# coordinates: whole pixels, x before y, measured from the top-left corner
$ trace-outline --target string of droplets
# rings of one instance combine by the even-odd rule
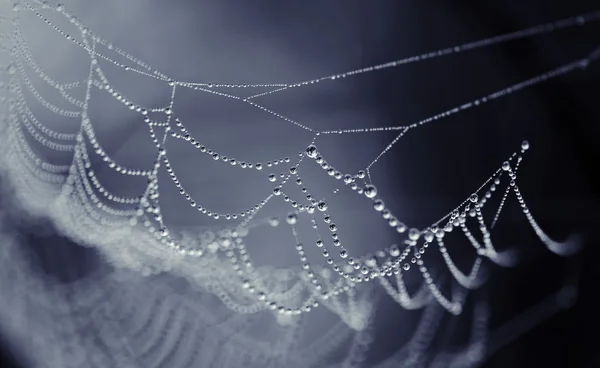
[[[69,40],[88,51],[91,61],[85,101],[79,101],[65,92],[82,82],[61,85],[48,77],[34,60],[19,29],[18,16],[14,18],[15,46],[10,50],[17,63],[8,67],[8,73],[13,76],[18,69],[22,81],[35,98],[47,109],[65,117],[82,117],[81,131],[76,136],[75,154],[67,180],[65,194],[73,191],[68,187],[74,185],[80,199],[85,202],[88,196],[96,208],[116,217],[129,217],[128,224],[136,227],[139,218],[143,218],[143,224],[165,244],[186,255],[199,257],[206,253],[202,248],[188,249],[172,238],[162,219],[159,203],[158,171],[163,163],[182,196],[201,212],[214,218],[237,219],[237,214],[222,214],[200,207],[184,189],[171,168],[164,145],[168,136],[188,141],[202,152],[235,166],[262,170],[262,163],[246,163],[211,150],[192,137],[178,118],[174,118],[173,104],[177,85],[246,102],[253,106],[301,128],[315,133],[311,142],[296,165],[280,175],[280,183],[267,198],[250,209],[238,212],[240,217],[247,217],[236,229],[242,230],[259,210],[274,196],[283,195],[284,200],[297,210],[289,214],[286,220],[292,227],[296,223],[298,212],[314,213],[316,209],[324,213],[328,207],[327,201],[313,199],[306,188],[308,204],[304,205],[284,194],[282,188],[293,175],[298,175],[298,167],[305,156],[313,159],[331,176],[342,181],[353,190],[373,200],[373,207],[400,233],[407,232],[407,227],[392,214],[378,195],[376,187],[371,183],[360,188],[355,181],[369,175],[369,170],[408,130],[462,111],[586,66],[597,57],[596,53],[551,71],[408,126],[357,129],[316,132],[311,128],[283,116],[250,100],[266,94],[261,94],[243,98],[209,89],[215,87],[282,87],[268,93],[369,72],[548,32],[598,20],[600,13],[596,12],[497,37],[397,61],[295,84],[247,85],[208,84],[180,82],[152,69],[144,63],[93,34],[61,5],[54,8],[79,28],[83,40],[77,40],[43,17],[41,10],[51,8],[41,1],[39,10],[24,2],[24,9],[18,2],[13,9],[17,12],[24,10],[32,11],[46,23]],[[248,270],[233,267],[239,274],[249,278],[242,281],[243,286],[267,306],[284,314],[299,314],[317,305],[316,296],[324,301],[343,292],[348,292],[351,306],[355,284],[378,278],[388,292],[404,306],[413,307],[401,280],[402,270],[409,271],[410,264],[404,261],[412,251],[414,255],[410,262],[416,263],[431,294],[440,304],[453,313],[460,313],[462,298],[461,293],[455,293],[451,301],[443,297],[421,258],[429,244],[435,238],[451,272],[460,285],[466,288],[476,287],[481,258],[477,258],[468,277],[461,273],[452,262],[442,239],[453,227],[460,226],[480,256],[485,256],[501,265],[508,261],[495,251],[481,213],[481,208],[494,190],[490,190],[480,202],[477,196],[480,188],[469,199],[474,208],[464,202],[447,216],[451,219],[443,229],[438,228],[438,222],[425,230],[410,228],[403,252],[396,246],[375,253],[383,260],[370,256],[355,258],[341,245],[337,226],[325,212],[323,219],[332,234],[332,244],[340,249],[339,256],[347,261],[345,266],[338,265],[325,247],[322,254],[333,271],[342,277],[335,287],[325,292],[307,261],[302,245],[298,242],[296,248],[314,290],[299,309],[281,305],[253,285],[251,263],[240,236],[231,235],[240,250],[226,250],[225,254],[235,266],[239,256]],[[129,108],[143,115],[158,151],[153,167],[146,170],[129,169],[119,165],[106,153],[97,141],[87,108],[92,86],[106,91]],[[399,134],[365,170],[355,175],[341,173],[318,154],[315,139],[322,134],[366,133],[365,132],[400,130]],[[140,106],[118,92],[109,82],[98,63],[99,58],[130,71],[166,81],[173,91],[167,107],[150,109]],[[96,153],[112,169],[122,174],[148,177],[148,185],[140,198],[122,198],[110,195],[93,173],[86,146],[85,137]],[[59,90],[67,101],[83,110],[82,112],[60,109],[46,101],[29,81],[23,66],[23,60],[48,84]],[[28,108],[23,95],[19,92],[13,102],[28,132],[33,133],[36,127],[42,127]],[[518,189],[513,189],[530,223],[543,242],[556,248],[556,244],[546,236],[531,216]],[[96,45],[104,45],[147,71],[142,71],[120,63],[96,50]],[[483,236],[483,246],[479,244],[465,226],[467,212],[478,220]],[[117,210],[100,202],[92,188],[103,194],[109,200],[124,204],[141,204],[136,210]],[[45,171],[65,172],[66,167],[56,168],[41,164],[31,150],[25,155]],[[120,221],[115,222],[101,217],[88,205],[88,214],[103,224],[123,225]],[[50,148],[68,150],[70,146],[58,146],[35,132],[34,138]],[[73,138],[45,127],[39,130],[52,138]],[[502,169],[512,178],[510,187],[516,188],[514,181],[516,173],[507,160]],[[163,113],[168,117],[165,122],[152,121],[147,112]],[[288,157],[267,162],[267,167],[290,162]],[[398,292],[390,285],[386,277],[396,274]],[[165,132],[161,140],[155,133],[155,127],[165,127]],[[144,212],[150,213],[159,226],[158,232]],[[170,123],[174,121],[181,134],[172,131]],[[426,241],[420,249],[415,246],[421,237]],[[276,182],[276,174],[270,173],[267,178],[272,182]],[[316,246],[322,248],[324,243],[319,234]],[[19,86],[11,82],[12,91],[20,91]],[[500,176],[492,176],[486,184],[493,178],[495,186]],[[529,147],[529,143],[523,143],[522,153]],[[458,215],[458,209],[463,206],[464,211]],[[501,211],[507,191],[497,214]],[[299,176],[296,184],[303,185]],[[21,139],[21,148],[27,146]],[[516,167],[522,161],[519,155]],[[318,231],[314,217],[313,226]],[[19,121],[13,114],[12,121]]]
[[[42,10],[53,9],[63,14],[73,23],[82,28],[84,35],[88,34],[96,38],[98,43],[104,46],[149,72],[153,71],[151,76],[176,83],[185,86],[195,87],[202,86],[211,88],[215,87],[238,88],[281,87],[276,90],[257,95],[246,97],[250,99],[291,88],[310,85],[324,81],[340,79],[371,72],[395,67],[478,49],[495,45],[502,43],[550,33],[588,24],[600,20],[600,11],[595,11],[535,26],[521,30],[497,36],[449,47],[380,64],[367,67],[293,83],[251,84],[228,84],[189,82],[177,81],[156,70],[135,57],[98,36],[78,21],[76,17],[69,13],[64,5],[58,3],[54,8],[46,1],[33,0],[40,6],[36,8],[24,0],[25,8],[21,8],[20,2],[15,2],[14,11],[25,10],[35,11],[40,18],[44,17],[38,11]],[[86,48],[85,46],[44,19],[50,25],[69,39],[81,47]],[[137,71],[129,66],[124,65],[98,53],[99,57],[106,59],[112,63],[132,71]]]

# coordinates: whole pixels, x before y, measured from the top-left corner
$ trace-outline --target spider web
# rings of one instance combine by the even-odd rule
[[[329,83],[369,73],[592,23],[600,19],[598,11],[511,33],[377,65],[300,82],[263,84],[228,84],[182,81],[160,72],[92,32],[62,5],[20,1],[0,20],[3,24],[2,50],[11,57],[4,69],[7,89],[3,107],[2,168],[13,185],[19,204],[33,214],[51,219],[60,232],[79,243],[96,248],[116,270],[101,278],[102,288],[92,287],[112,295],[91,296],[83,282],[46,292],[32,269],[23,272],[20,281],[3,286],[4,291],[24,285],[37,290],[6,310],[18,310],[20,303],[45,312],[35,332],[40,337],[37,346],[46,346],[58,318],[65,318],[62,340],[75,344],[74,334],[88,322],[73,315],[93,316],[102,344],[84,339],[81,346],[67,346],[62,354],[37,350],[48,366],[84,366],[84,360],[100,366],[240,366],[248,364],[266,366],[320,366],[341,345],[349,352],[339,366],[360,366],[372,341],[372,321],[377,304],[373,299],[373,283],[379,283],[388,296],[405,309],[425,309],[419,325],[408,345],[382,366],[403,362],[419,366],[432,340],[443,309],[455,315],[461,314],[468,291],[479,287],[485,280],[484,259],[503,267],[514,266],[519,259],[515,249],[497,250],[491,236],[508,197],[515,196],[525,217],[547,250],[566,257],[581,247],[575,236],[561,243],[551,239],[537,223],[517,183],[517,174],[530,144],[526,141],[466,199],[445,215],[425,228],[415,228],[398,219],[371,177],[371,168],[401,140],[420,127],[490,103],[538,84],[586,68],[600,56],[598,50],[566,64],[407,125],[325,130],[287,117],[258,102],[260,98],[319,83]],[[175,100],[180,89],[210,94],[250,106],[312,135],[298,153],[254,163],[204,145],[179,115]],[[205,207],[184,186],[176,171],[175,158],[170,156],[167,142],[187,143],[220,164],[264,174],[268,195],[250,207],[228,212]],[[331,196],[318,199],[302,174],[307,165],[317,166],[332,180],[343,183],[344,189],[371,203],[374,214],[396,231],[399,245],[386,246],[370,254],[355,254],[345,247],[344,229],[334,221]],[[98,124],[89,112],[90,101],[98,95],[110,97],[141,118],[155,147],[152,166],[131,168],[110,156],[97,137]],[[88,78],[64,84],[53,79],[34,57],[19,17],[24,13],[32,13],[45,27],[88,53]],[[344,173],[319,153],[323,135],[375,134],[379,132],[398,132],[394,139],[357,173]],[[249,234],[276,226],[289,226],[302,268],[281,268],[255,265],[247,245]],[[159,172],[163,169],[186,202],[201,216],[227,221],[224,227],[172,229],[161,210]],[[162,83],[170,89],[170,97],[159,107],[144,106],[117,89],[104,70],[110,66]],[[340,323],[307,347],[298,347],[306,315],[321,306],[338,316]],[[136,197],[114,195],[96,173],[96,161],[125,178],[145,179],[146,184]],[[475,365],[482,357],[480,341],[485,340],[486,305],[481,304],[474,314],[473,340],[466,350],[452,358],[458,362],[468,355]],[[466,273],[452,259],[451,232],[464,235],[477,257]],[[31,97],[44,109],[56,114],[61,120],[79,122],[77,131],[60,132],[39,120],[29,101]],[[251,327],[260,323],[263,310],[272,310],[279,325],[275,341],[257,341]],[[58,165],[46,161],[31,145],[31,139],[51,151],[72,154],[71,164]],[[271,201],[287,202],[290,211],[285,218],[259,217],[263,208]],[[69,108],[51,102],[31,81],[31,73],[58,92]],[[207,292],[191,298],[188,291],[171,297],[171,277],[182,277],[190,283],[186,287]],[[437,248],[450,275],[446,275],[425,263],[429,248]],[[2,263],[25,267],[16,245],[6,245]],[[64,32],[46,13],[56,14],[75,26],[78,34]],[[408,273],[419,275],[422,280],[416,293],[411,293],[405,279]],[[483,218],[494,195],[502,197],[491,218]],[[325,262],[307,259],[308,248],[318,248]],[[121,326],[134,315],[147,316],[127,327]],[[313,233],[301,231],[300,224],[307,217]],[[229,90],[252,90],[260,88],[267,92],[234,94]],[[303,198],[291,194],[293,185],[300,187]],[[141,277],[166,274],[170,276],[152,278],[152,284]],[[76,356],[79,351],[92,351],[91,357]],[[442,287],[451,279],[450,296]],[[224,340],[235,342],[217,349]],[[229,311],[215,307],[215,299]],[[208,334],[216,337],[200,343]]]

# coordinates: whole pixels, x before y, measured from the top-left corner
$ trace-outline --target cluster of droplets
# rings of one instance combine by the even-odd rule
[[[365,181],[370,175],[369,169],[403,137],[409,130],[463,111],[586,66],[593,60],[590,56],[407,126],[342,130],[319,132],[254,102],[259,96],[315,83],[322,80],[333,80],[471,49],[541,33],[540,29],[517,32],[508,36],[455,47],[451,52],[443,51],[301,83],[264,85],[232,85],[182,82],[164,75],[131,55],[115,47],[90,31],[62,5],[53,7],[80,30],[81,40],[65,32],[42,15],[41,10],[52,8],[43,1],[36,8],[24,1],[14,3],[13,42],[10,52],[15,61],[5,69],[10,79],[9,121],[12,133],[18,137],[14,144],[34,173],[44,179],[62,184],[62,195],[76,194],[90,217],[104,226],[143,226],[161,243],[183,255],[206,258],[210,253],[221,252],[229,259],[235,273],[241,280],[242,289],[256,296],[259,307],[245,307],[220,294],[222,299],[230,308],[244,314],[266,307],[285,315],[298,315],[344,293],[348,294],[348,309],[353,310],[356,284],[378,279],[391,296],[402,305],[410,308],[421,305],[426,298],[408,296],[402,280],[402,271],[409,271],[414,264],[422,275],[426,288],[437,302],[453,313],[460,313],[463,294],[456,291],[449,300],[440,291],[423,260],[426,249],[435,241],[454,279],[467,290],[480,284],[479,273],[482,256],[502,266],[514,261],[510,253],[496,251],[491,240],[491,231],[485,223],[481,210],[500,183],[500,174],[505,173],[510,180],[491,226],[493,229],[509,192],[513,192],[535,232],[550,249],[557,252],[562,246],[550,239],[535,222],[516,184],[516,173],[523,156],[515,154],[471,196],[441,220],[425,229],[410,228],[397,218],[387,206],[373,183]],[[241,101],[315,134],[295,165],[288,157],[269,160],[265,164],[240,160],[209,148],[193,137],[176,114],[173,105],[177,88],[188,88]],[[274,187],[267,197],[249,208],[231,213],[223,213],[200,205],[183,186],[170,163],[165,143],[168,137],[185,141],[217,161],[244,169],[252,169],[263,172]],[[302,302],[295,300],[295,306],[287,305],[263,287],[246,249],[243,239],[250,223],[258,212],[274,197],[280,197],[294,209],[285,217],[297,240],[296,248],[308,286],[299,289],[308,294]],[[371,200],[373,209],[398,233],[403,234],[402,247],[394,245],[363,257],[350,254],[340,240],[339,227],[328,214],[329,204],[326,199],[315,199],[300,177],[299,168],[305,157],[316,163],[328,176],[341,181],[354,192]],[[88,106],[93,87],[107,93],[130,110],[135,111],[146,124],[151,138],[156,147],[156,156],[151,167],[144,169],[129,168],[121,165],[108,155],[96,137]],[[31,11],[50,27],[89,53],[90,59],[89,78],[81,82],[61,84],[50,78],[34,59],[21,30],[18,14],[23,10]],[[178,241],[165,224],[161,210],[158,173],[163,166],[173,183],[188,203],[200,213],[215,219],[241,220],[230,237],[224,237],[217,246],[189,247]],[[365,133],[392,130],[401,132],[365,169],[353,174],[345,174],[339,171],[320,154],[314,141],[322,134]],[[165,106],[156,108],[142,106],[120,92],[109,82],[98,60],[106,61],[123,69],[166,82],[171,89],[171,98]],[[141,196],[128,198],[113,195],[103,186],[93,170],[88,151],[95,153],[107,167],[122,175],[146,177],[147,184]],[[455,228],[460,228],[474,248],[478,256],[469,274],[465,275],[455,266],[449,254],[443,238]],[[55,132],[37,120],[25,101],[24,88],[45,108],[63,117],[81,119],[80,131],[74,134]],[[318,235],[315,245],[321,252],[327,266],[323,272],[317,272],[309,262],[295,227],[302,212],[312,216],[312,224]],[[74,151],[73,162],[69,167],[46,164],[31,150],[22,135],[25,131],[44,146],[57,151]],[[26,75],[25,64],[74,106],[74,110],[62,109],[45,100]],[[212,90],[217,87],[246,87],[271,86],[279,89],[244,98]],[[342,262],[336,261],[320,234],[316,213],[322,213],[321,219],[331,236],[331,242]],[[294,177],[306,199],[293,199],[284,192],[284,186]],[[465,225],[467,218],[473,218],[478,222],[483,241],[479,242]],[[123,64],[98,51],[100,44],[137,66]],[[86,86],[85,99],[79,100],[69,92],[80,85]],[[134,205],[133,209],[112,208],[104,200],[122,205]],[[286,170],[278,174],[264,170],[290,164]],[[563,21],[562,28],[579,24],[579,17],[567,22]],[[580,17],[586,21],[598,20],[599,15],[595,13]],[[152,114],[162,114],[166,119],[158,121],[151,118]],[[522,142],[521,155],[529,148],[529,142]],[[386,278],[396,275],[395,288]],[[277,226],[278,219],[268,219],[271,225]],[[341,277],[336,281],[332,278],[331,271]],[[489,185],[488,189],[481,197],[480,192]],[[289,293],[296,298],[299,292]]]

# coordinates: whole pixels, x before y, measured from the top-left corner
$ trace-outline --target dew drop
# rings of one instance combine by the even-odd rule
[[[310,158],[316,158],[318,153],[317,148],[315,145],[309,145],[306,150],[306,155]]]
[[[328,203],[326,201],[322,200],[320,200],[317,205],[317,209],[322,212],[327,210],[328,206]]]
[[[425,241],[429,243],[433,241],[434,237],[434,236],[433,232],[429,231],[427,231],[424,235],[424,237]]]
[[[385,205],[383,201],[380,199],[378,199],[374,201],[373,206],[375,210],[379,212],[384,210],[385,209]]]
[[[409,239],[415,241],[419,239],[420,235],[420,231],[416,228],[410,228],[408,234]]]
[[[377,190],[375,186],[370,184],[364,188],[364,193],[366,197],[370,198],[374,198],[377,194]]]
[[[297,215],[294,213],[289,213],[286,219],[286,220],[288,224],[292,225],[296,224],[297,220]]]

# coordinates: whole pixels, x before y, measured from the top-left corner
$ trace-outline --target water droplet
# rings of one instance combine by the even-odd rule
[[[317,147],[314,145],[309,145],[306,150],[306,155],[310,158],[316,158],[318,154]]]
[[[409,239],[415,241],[419,239],[420,235],[420,231],[416,228],[411,228],[408,233],[408,235]]]
[[[376,257],[371,255],[372,256],[368,256],[365,260],[365,264],[370,267],[376,267],[377,265],[377,259]]]
[[[502,170],[507,171],[510,169],[510,163],[507,161],[505,161],[502,166]]]
[[[364,189],[364,193],[366,197],[370,198],[374,198],[377,194],[377,190],[375,186],[370,184],[371,185],[367,185]]]
[[[424,237],[426,242],[431,243],[433,240],[433,234],[432,232],[428,230],[425,234]]]
[[[326,211],[328,207],[328,203],[326,201],[322,200],[320,200],[317,205],[317,209],[320,211]]]
[[[288,224],[292,225],[296,224],[297,220],[297,215],[294,213],[289,213],[286,219],[286,220]]]
[[[396,225],[396,231],[399,233],[404,233],[406,231],[407,227],[404,223],[400,223]]]
[[[373,206],[375,210],[379,212],[379,211],[383,211],[385,209],[385,205],[383,201],[380,199],[378,199],[374,201]]]
[[[408,271],[410,268],[410,264],[406,263],[403,265],[403,269],[406,271]]]
[[[475,193],[474,193],[469,197],[471,198],[469,198],[472,203],[476,203],[478,200],[478,195]]]
[[[268,176],[269,181],[274,182],[276,181],[276,175],[272,173]]]
[[[521,145],[521,149],[524,151],[528,150],[530,146],[529,142],[526,140],[524,141],[523,141]]]

